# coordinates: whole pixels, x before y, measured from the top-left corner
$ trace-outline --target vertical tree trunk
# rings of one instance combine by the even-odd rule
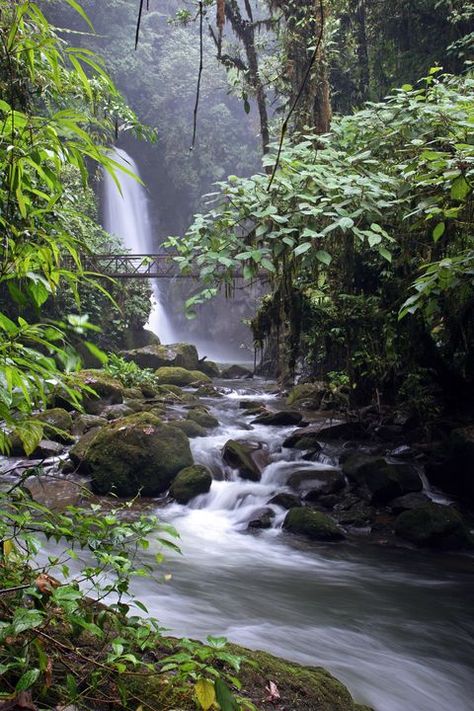
[[[367,99],[370,81],[370,75],[367,36],[367,30],[366,19],[367,15],[366,0],[352,0],[352,13],[355,26],[355,34],[357,46],[358,69],[359,73],[358,90],[360,100],[363,101]]]

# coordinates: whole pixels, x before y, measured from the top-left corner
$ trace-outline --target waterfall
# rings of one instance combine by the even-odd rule
[[[121,239],[125,247],[133,254],[154,254],[156,249],[153,243],[148,203],[145,191],[142,185],[131,177],[124,173],[119,173],[118,177],[121,187],[121,194],[110,174],[104,171],[104,228],[110,233]],[[153,331],[160,339],[162,343],[173,343],[175,339],[170,322],[163,306],[159,283],[157,279],[152,279],[153,296],[151,313],[146,327]],[[125,166],[135,174],[140,175],[137,166],[133,160],[123,149],[113,148],[112,153],[113,159]]]

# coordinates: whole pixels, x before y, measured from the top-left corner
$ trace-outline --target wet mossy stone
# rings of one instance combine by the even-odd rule
[[[319,431],[318,429],[307,427],[309,428],[298,429],[286,438],[283,443],[283,447],[288,448],[295,448],[301,450],[310,450],[313,452],[319,452],[322,448],[319,442]]]
[[[73,434],[77,436],[81,436],[90,430],[96,428],[103,426],[107,424],[107,420],[103,417],[97,415],[83,414],[79,414],[74,421],[72,429]]]
[[[175,385],[183,387],[194,385],[199,385],[203,383],[211,383],[210,377],[196,370],[188,370],[181,367],[161,367],[156,370],[156,376],[160,384],[171,385]]]
[[[345,440],[355,439],[356,440],[367,438],[367,432],[361,423],[357,422],[345,422],[342,423],[322,428],[319,432],[319,436],[322,441]]]
[[[150,413],[138,413],[120,419],[100,429],[92,440],[83,454],[81,466],[90,474],[92,487],[96,493],[103,494],[112,492],[120,496],[134,496],[140,493],[145,496],[154,496],[166,491],[176,474],[184,468],[193,464],[188,438],[181,430],[168,424],[163,424],[157,417]]]
[[[221,378],[233,380],[234,379],[249,379],[253,378],[253,373],[247,368],[243,366],[235,364],[237,365],[232,365],[222,370],[221,374]]]
[[[417,508],[401,513],[395,521],[395,531],[398,536],[419,546],[446,549],[456,549],[473,546],[473,541],[461,515],[451,507],[433,503],[429,503]]]
[[[186,418],[195,422],[202,427],[211,429],[219,426],[219,422],[216,417],[215,417],[205,410],[203,409],[197,409],[192,408],[187,414]]]
[[[305,536],[313,540],[326,541],[338,541],[344,539],[344,534],[338,527],[335,521],[324,513],[318,511],[314,511],[308,508],[299,507],[290,509],[287,514],[284,521],[283,526],[289,532]]]
[[[253,481],[259,481],[261,476],[261,470],[254,459],[255,453],[261,449],[257,444],[232,440],[228,440],[224,446],[222,454],[224,462],[234,469],[237,469],[241,477]]]
[[[190,419],[184,420],[174,420],[169,423],[173,426],[178,428],[184,432],[189,438],[201,437],[207,435],[207,432],[205,428],[201,426],[196,422]]]
[[[107,405],[101,410],[101,416],[109,420],[113,420],[133,414],[136,411],[124,403],[119,403],[121,404]]]
[[[296,495],[288,493],[282,492],[277,494],[272,498],[268,502],[268,504],[276,505],[288,510],[292,508],[299,507],[301,506],[301,501]]]
[[[221,398],[224,396],[222,392],[212,385],[208,384],[203,384],[197,389],[196,394],[198,397],[209,398]]]
[[[256,417],[251,423],[273,426],[287,426],[299,424],[303,418],[302,414],[296,411],[284,410],[286,411],[272,412],[266,411]]]
[[[199,360],[196,348],[192,344],[178,343],[176,344],[164,345],[154,344],[128,351],[122,351],[120,354],[124,359],[135,363],[140,367],[155,370],[166,366],[171,367],[176,366],[191,370],[199,369]]]
[[[300,493],[306,496],[310,493],[313,495],[308,500],[313,500],[321,495],[334,493],[344,488],[345,484],[345,479],[343,475],[339,470],[333,469],[305,469],[293,472],[290,476],[287,483],[291,487],[295,489]]]
[[[355,454],[343,461],[342,468],[347,477],[365,489],[372,503],[386,503],[395,498],[414,492],[420,492],[423,486],[422,481],[416,469],[408,464],[396,464],[388,463],[385,459]]]
[[[263,508],[253,512],[251,517],[248,523],[248,529],[253,530],[266,529],[271,528],[273,520],[275,517],[275,512],[270,508]]]
[[[51,440],[66,444],[74,442],[74,438],[71,436],[71,432],[73,424],[73,419],[70,413],[62,408],[52,408],[36,414],[32,418],[38,420],[43,424],[43,430],[44,436]]]
[[[316,383],[302,383],[295,386],[289,393],[287,397],[287,404],[290,406],[296,405],[299,407],[306,409],[316,410],[320,408],[322,400],[327,389],[323,383],[318,382]]]
[[[212,483],[212,476],[209,470],[204,466],[196,464],[183,469],[177,474],[170,487],[170,494],[179,504],[187,504],[189,501],[197,496],[208,492]]]
[[[120,381],[114,378],[101,370],[86,370],[80,371],[72,376],[72,383],[79,382],[94,391],[94,393],[84,393],[83,400],[83,406],[85,411],[89,414],[100,414],[103,407],[107,405],[118,404],[123,403],[123,396],[124,388]]]
[[[205,359],[204,360],[200,360],[196,368],[207,375],[212,378],[218,378],[220,375],[220,370],[218,366],[215,362]]]

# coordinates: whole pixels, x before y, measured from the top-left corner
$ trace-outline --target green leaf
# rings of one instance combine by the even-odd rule
[[[21,676],[15,687],[15,691],[18,692],[24,691],[28,689],[35,683],[38,678],[40,674],[40,670],[35,668],[27,671]]]
[[[293,252],[295,256],[299,256],[310,250],[312,246],[311,243],[305,243],[298,245],[293,251]]]
[[[433,239],[436,242],[442,237],[445,232],[446,226],[444,222],[442,222],[437,224],[432,233]]]
[[[208,711],[215,702],[216,700],[216,693],[215,688],[213,683],[207,679],[202,678],[197,681],[194,688],[196,696],[201,707],[204,711]]]
[[[381,246],[380,246],[378,250],[380,255],[390,263],[392,262],[392,254],[385,247]]]
[[[315,256],[318,260],[319,261],[328,266],[329,266],[332,260],[332,259],[331,255],[327,252],[323,250],[318,250],[315,255]]]
[[[66,0],[66,1],[84,20],[88,25],[91,30],[94,31],[94,28],[89,18],[84,10],[79,4],[76,0]]]
[[[354,225],[355,224],[353,219],[349,217],[345,216],[347,217],[342,217],[339,221],[339,227],[345,231],[348,229],[351,229]]]
[[[217,678],[215,682],[215,687],[216,697],[220,707],[222,711],[238,711],[238,705],[234,697],[231,692],[227,686],[222,680],[221,678]]]
[[[451,189],[451,196],[453,200],[462,201],[467,197],[471,190],[470,186],[465,177],[461,175],[452,182]]]

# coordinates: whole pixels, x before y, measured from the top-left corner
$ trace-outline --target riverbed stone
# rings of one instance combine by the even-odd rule
[[[253,481],[259,481],[263,467],[258,458],[263,446],[259,443],[243,441],[228,440],[223,448],[222,455],[224,462],[234,469],[237,469],[241,478]]]
[[[96,493],[105,494],[112,491],[120,496],[134,496],[139,493],[145,496],[154,496],[166,491],[174,477],[184,468],[193,464],[188,438],[181,430],[168,424],[163,424],[157,417],[150,413],[137,413],[113,422],[100,429],[85,443],[80,441],[71,455],[78,458],[81,470],[91,475],[92,488]]]
[[[72,433],[77,436],[81,436],[90,430],[106,425],[107,421],[104,417],[96,415],[84,414],[80,414],[75,418],[72,429]]]
[[[319,437],[322,441],[345,440],[357,440],[367,438],[367,432],[361,423],[357,422],[345,422],[321,428],[319,432]]]
[[[243,366],[235,364],[228,367],[222,370],[221,375],[221,379],[231,379],[229,380],[238,379],[249,379],[253,378],[253,373],[247,368]]]
[[[308,508],[299,507],[290,509],[287,514],[284,521],[283,526],[286,530],[292,533],[303,535],[313,540],[326,541],[337,541],[341,540],[345,537],[343,532],[339,528],[336,522],[332,518],[321,512],[312,510]]]
[[[287,510],[293,508],[299,507],[302,505],[299,497],[293,494],[288,493],[284,492],[280,492],[273,497],[268,501],[268,504],[276,505],[281,507]]]
[[[172,482],[170,488],[170,494],[179,504],[187,504],[189,501],[197,496],[208,492],[212,483],[212,475],[208,468],[201,465],[195,464],[181,470],[176,476]]]
[[[316,427],[310,427],[298,429],[286,438],[283,443],[283,447],[288,448],[293,448],[301,450],[310,450],[313,452],[319,452],[322,448],[319,439],[319,429]]]
[[[122,402],[121,404],[108,405],[103,408],[101,412],[101,417],[104,417],[107,421],[117,419],[121,417],[125,417],[135,412],[132,408]]]
[[[333,469],[321,469],[315,468],[313,469],[304,469],[293,472],[288,479],[288,485],[296,490],[308,500],[315,500],[321,495],[334,493],[344,488],[345,484],[345,480],[343,475],[339,470]]]
[[[211,381],[207,375],[196,370],[190,370],[180,367],[159,367],[155,373],[159,384],[174,385],[183,387],[195,385],[197,386],[203,383],[210,383]]]
[[[209,429],[216,428],[219,424],[218,420],[204,408],[194,408],[189,410],[185,418],[193,421],[202,427]]]
[[[205,428],[200,425],[196,422],[190,419],[183,420],[173,420],[169,423],[178,428],[184,432],[188,438],[192,438],[206,436],[207,432]]]
[[[317,410],[321,407],[322,400],[327,390],[327,388],[323,382],[316,382],[314,383],[301,383],[292,388],[287,397],[287,404],[291,406],[295,405],[304,409]]]
[[[197,351],[194,345],[183,343],[165,345],[153,344],[140,348],[127,351],[123,351],[119,354],[126,360],[136,363],[139,367],[156,370],[162,367],[171,367],[175,366],[184,368],[188,370],[197,370],[199,367],[199,360]]]
[[[303,418],[302,413],[295,411],[286,410],[284,411],[272,412],[266,411],[256,417],[251,423],[273,426],[287,426],[299,424]]]
[[[446,549],[456,549],[468,547],[472,547],[473,542],[462,517],[454,508],[431,502],[420,507],[401,513],[395,521],[395,531],[397,535],[419,546]]]
[[[52,408],[36,414],[32,417],[43,424],[43,432],[46,438],[53,441],[65,444],[75,441],[71,435],[73,419],[70,413],[63,408]]]
[[[214,386],[210,384],[204,384],[200,385],[196,392],[197,397],[210,398],[223,398],[223,393],[219,389]],[[208,375],[210,374],[204,373]]]
[[[101,370],[90,369],[80,371],[71,376],[72,384],[76,383],[85,385],[95,393],[84,393],[82,401],[85,413],[99,415],[105,406],[115,404],[123,403],[123,394],[124,388],[121,382]]]
[[[357,501],[347,509],[341,511],[337,511],[337,505],[334,513],[341,525],[357,528],[364,528],[372,524],[376,518],[376,509],[365,502],[361,501]]]
[[[252,530],[265,529],[271,528],[273,520],[275,516],[274,511],[270,508],[266,507],[253,512],[248,524],[248,529]]]
[[[430,502],[429,496],[421,492],[414,492],[393,499],[390,503],[390,508],[393,513],[398,514],[404,511],[418,508]]]
[[[211,378],[216,378],[220,377],[220,369],[218,365],[213,361],[205,359],[200,359],[195,369],[199,370],[207,375]]]

